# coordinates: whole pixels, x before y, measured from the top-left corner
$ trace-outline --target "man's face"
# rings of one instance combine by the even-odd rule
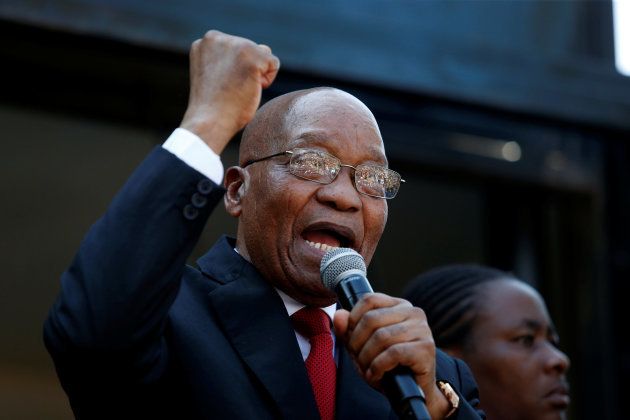
[[[245,243],[246,254],[266,279],[293,298],[305,304],[321,306],[332,304],[336,297],[321,284],[319,266],[327,246],[352,248],[361,254],[369,264],[383,230],[387,217],[387,202],[383,199],[370,197],[359,193],[353,185],[354,170],[344,167],[332,183],[325,185],[298,178],[289,172],[289,157],[281,156],[247,166],[249,178],[245,184],[239,223],[239,241]],[[286,144],[279,150],[271,150],[270,154],[298,148],[310,148],[324,151],[337,157],[342,163],[355,166],[364,163],[387,166],[381,137],[374,118],[363,104],[344,92],[324,90],[311,93],[298,98],[284,118]]]
[[[480,304],[482,306],[471,333],[469,345],[470,349],[463,356],[473,371],[482,397],[482,406],[489,418],[559,420],[565,418],[567,407],[569,403],[568,390],[565,375],[569,365],[568,357],[557,348],[557,336],[551,324],[544,302],[536,291],[524,283],[510,280],[490,282],[484,287]]]

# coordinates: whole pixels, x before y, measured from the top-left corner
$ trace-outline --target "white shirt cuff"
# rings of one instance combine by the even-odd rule
[[[177,128],[164,143],[162,147],[176,156],[189,166],[201,173],[218,185],[221,185],[223,177],[224,169],[219,156],[196,135],[185,129],[181,128]]]

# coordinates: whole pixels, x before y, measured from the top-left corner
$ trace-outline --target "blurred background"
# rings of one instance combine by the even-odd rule
[[[623,397],[629,393],[630,342],[623,309],[630,279],[630,80],[616,71],[612,1],[472,1],[326,0],[314,2],[239,0],[5,0],[0,3],[0,126],[2,130],[0,161],[0,264],[0,417],[10,419],[62,419],[73,418],[41,339],[42,323],[59,288],[59,276],[68,265],[83,236],[139,161],[178,125],[186,105],[188,90],[187,50],[191,42],[213,28],[270,45],[284,66],[276,82],[265,94],[264,100],[291,90],[329,84],[352,92],[371,108],[379,121],[392,166],[408,181],[391,203],[388,226],[369,272],[377,289],[397,295],[412,276],[437,265],[454,262],[479,262],[512,271],[541,290],[559,330],[563,350],[571,356],[572,419],[622,419]],[[218,207],[191,261],[209,247],[222,232],[235,233],[235,223]],[[236,163],[237,146],[233,143],[222,157],[226,166]]]

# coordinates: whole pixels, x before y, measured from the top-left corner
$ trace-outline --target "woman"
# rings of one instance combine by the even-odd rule
[[[564,419],[569,403],[568,386],[565,375],[569,367],[569,359],[558,347],[558,337],[550,318],[544,301],[538,292],[530,286],[507,273],[486,267],[471,265],[452,265],[432,270],[415,278],[405,291],[404,297],[425,311],[437,346],[454,356],[464,360],[470,367],[478,383],[482,408],[490,420],[519,419]]]

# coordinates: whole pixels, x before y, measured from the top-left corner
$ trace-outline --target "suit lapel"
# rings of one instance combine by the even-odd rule
[[[211,270],[207,265],[208,261],[206,257],[199,261],[202,271],[227,283],[212,291],[209,295],[210,302],[220,323],[236,351],[262,384],[276,404],[277,408],[284,418],[319,419],[318,412],[312,390],[290,320],[280,297],[258,274],[253,267],[230,249],[232,255],[224,255],[228,259],[221,261],[222,266],[229,272],[218,273],[215,265]]]
[[[272,287],[263,280],[252,266],[234,252],[234,243],[224,236],[211,250],[197,261],[201,271],[222,285],[209,292],[210,304],[230,341],[241,358],[254,373],[272,398],[283,418],[319,419],[318,411],[306,370],[291,323],[281,299]],[[393,418],[390,404],[383,395],[369,386],[359,375],[341,341],[337,339],[338,366],[337,370],[336,419],[380,419]]]
[[[339,344],[337,345],[338,359],[336,401],[336,419],[386,419],[391,417],[392,411],[390,404],[384,396],[379,392],[375,390],[365,382],[356,369],[350,356],[337,339]]]

